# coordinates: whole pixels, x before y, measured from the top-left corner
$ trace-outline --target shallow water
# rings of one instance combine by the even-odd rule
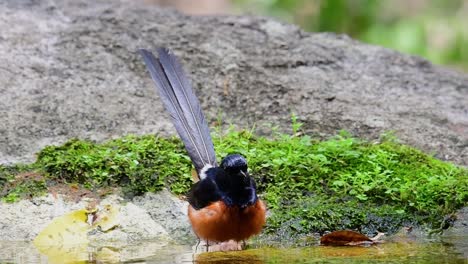
[[[436,242],[424,241],[407,241],[389,242],[367,247],[333,247],[315,246],[304,248],[265,248],[251,249],[238,252],[227,252],[205,253],[193,256],[190,246],[175,245],[158,241],[148,241],[136,244],[122,246],[114,245],[108,245],[96,247],[89,246],[68,248],[55,248],[46,250],[49,256],[42,254],[31,243],[23,242],[0,242],[0,263],[131,263],[238,263],[468,263],[468,237],[454,237],[442,239]]]

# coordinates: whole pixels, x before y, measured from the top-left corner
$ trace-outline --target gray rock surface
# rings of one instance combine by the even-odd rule
[[[461,254],[468,259],[468,205],[458,211],[455,215],[455,220],[452,227],[444,231],[442,235],[442,241],[450,244]]]
[[[143,196],[135,197],[132,202],[137,206],[147,211],[153,220],[159,224],[169,233],[171,237],[176,238],[180,242],[194,242],[194,236],[187,216],[188,208],[188,203],[182,201],[176,197],[173,196],[169,191],[164,189],[156,194],[152,193],[147,193]]]
[[[1,214],[0,221],[0,240],[15,241],[28,240],[26,241],[32,240],[56,217],[63,215],[71,211],[85,208],[87,202],[83,201],[76,203],[68,203],[59,197],[55,199],[50,193],[49,195],[35,198],[31,200],[22,200],[16,203],[8,203],[0,202],[0,210]]]
[[[269,123],[288,132],[291,111],[297,113],[306,132],[321,137],[333,136],[340,129],[348,130],[358,137],[375,139],[385,131],[393,130],[402,141],[459,164],[468,165],[468,75],[435,66],[420,58],[408,56],[384,48],[362,44],[345,36],[305,33],[295,26],[280,23],[270,19],[250,17],[189,17],[170,10],[163,10],[142,1],[128,0],[104,1],[80,0],[58,0],[30,1],[7,0],[0,2],[0,128],[0,163],[34,160],[34,153],[49,144],[59,144],[72,137],[103,140],[129,133],[143,134],[152,133],[173,134],[174,130],[169,122],[140,57],[136,52],[138,48],[171,47],[182,60],[193,81],[194,86],[209,120],[214,121],[220,113],[226,123],[232,122],[242,128],[250,128],[255,124],[260,133],[269,134]]]
[[[191,230],[186,213],[187,204],[172,195],[166,190],[153,194],[148,194],[129,201],[115,195],[108,196],[97,204],[100,213],[103,207],[109,205],[117,209],[118,213],[115,218],[115,227],[102,232],[100,228],[93,228],[88,237],[90,242],[102,245],[111,242],[120,246],[143,240],[154,240],[163,245],[176,241],[180,243],[193,243],[196,239]],[[61,195],[55,197],[49,193],[47,196],[38,197],[31,200],[22,200],[16,203],[6,203],[0,202],[0,241],[31,241],[56,218],[75,210],[85,209],[88,205],[95,201],[83,199],[79,202],[68,201]],[[178,232],[173,232],[176,227]],[[172,224],[169,228],[169,221]]]

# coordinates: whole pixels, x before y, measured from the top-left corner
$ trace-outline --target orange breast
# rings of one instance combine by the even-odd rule
[[[215,202],[204,208],[197,210],[190,205],[188,209],[188,214],[193,230],[200,238],[212,241],[221,242],[230,240],[241,241],[259,233],[265,223],[266,209],[265,205],[261,200],[257,200],[257,202],[253,205],[243,209],[236,207],[227,207],[224,202],[220,201]]]

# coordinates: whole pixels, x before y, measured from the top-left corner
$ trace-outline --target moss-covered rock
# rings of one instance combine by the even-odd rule
[[[216,130],[213,137],[219,159],[230,153],[241,153],[247,157],[252,175],[256,178],[260,195],[266,202],[271,212],[265,232],[269,240],[305,237],[311,234],[342,229],[356,229],[370,235],[377,231],[393,233],[403,225],[421,225],[434,229],[444,228],[449,215],[468,202],[468,170],[436,159],[413,148],[400,144],[389,135],[376,142],[369,142],[350,137],[345,133],[325,141],[316,141],[306,135],[294,136],[279,134],[272,138],[258,137],[247,131],[230,130],[225,133]],[[121,187],[124,193],[131,196],[161,190],[164,186],[176,194],[185,194],[191,186],[191,163],[178,139],[149,135],[145,136],[128,136],[99,144],[88,141],[74,139],[60,146],[48,146],[40,152],[35,163],[25,168],[33,168],[45,177],[49,186],[57,182],[78,184],[88,188]],[[4,200],[12,201],[18,190],[13,188],[2,193]],[[36,194],[37,187],[19,189],[26,193]],[[11,176],[3,177],[11,180],[13,169],[3,167],[2,172],[9,171]],[[293,124],[296,133],[301,125]]]

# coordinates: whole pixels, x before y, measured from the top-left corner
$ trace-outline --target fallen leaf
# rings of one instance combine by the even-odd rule
[[[367,245],[371,244],[378,243],[378,239],[384,234],[380,232],[376,237],[372,239],[364,235],[354,231],[346,230],[336,231],[325,235],[321,237],[320,242],[321,245],[339,246],[362,245]]]
[[[89,242],[87,237],[87,233],[91,228],[87,223],[88,210],[83,209],[81,210],[77,210],[56,218],[45,228],[40,232],[33,242],[34,246],[38,249],[39,252],[47,256],[49,263],[74,263],[88,260],[87,247]]]

